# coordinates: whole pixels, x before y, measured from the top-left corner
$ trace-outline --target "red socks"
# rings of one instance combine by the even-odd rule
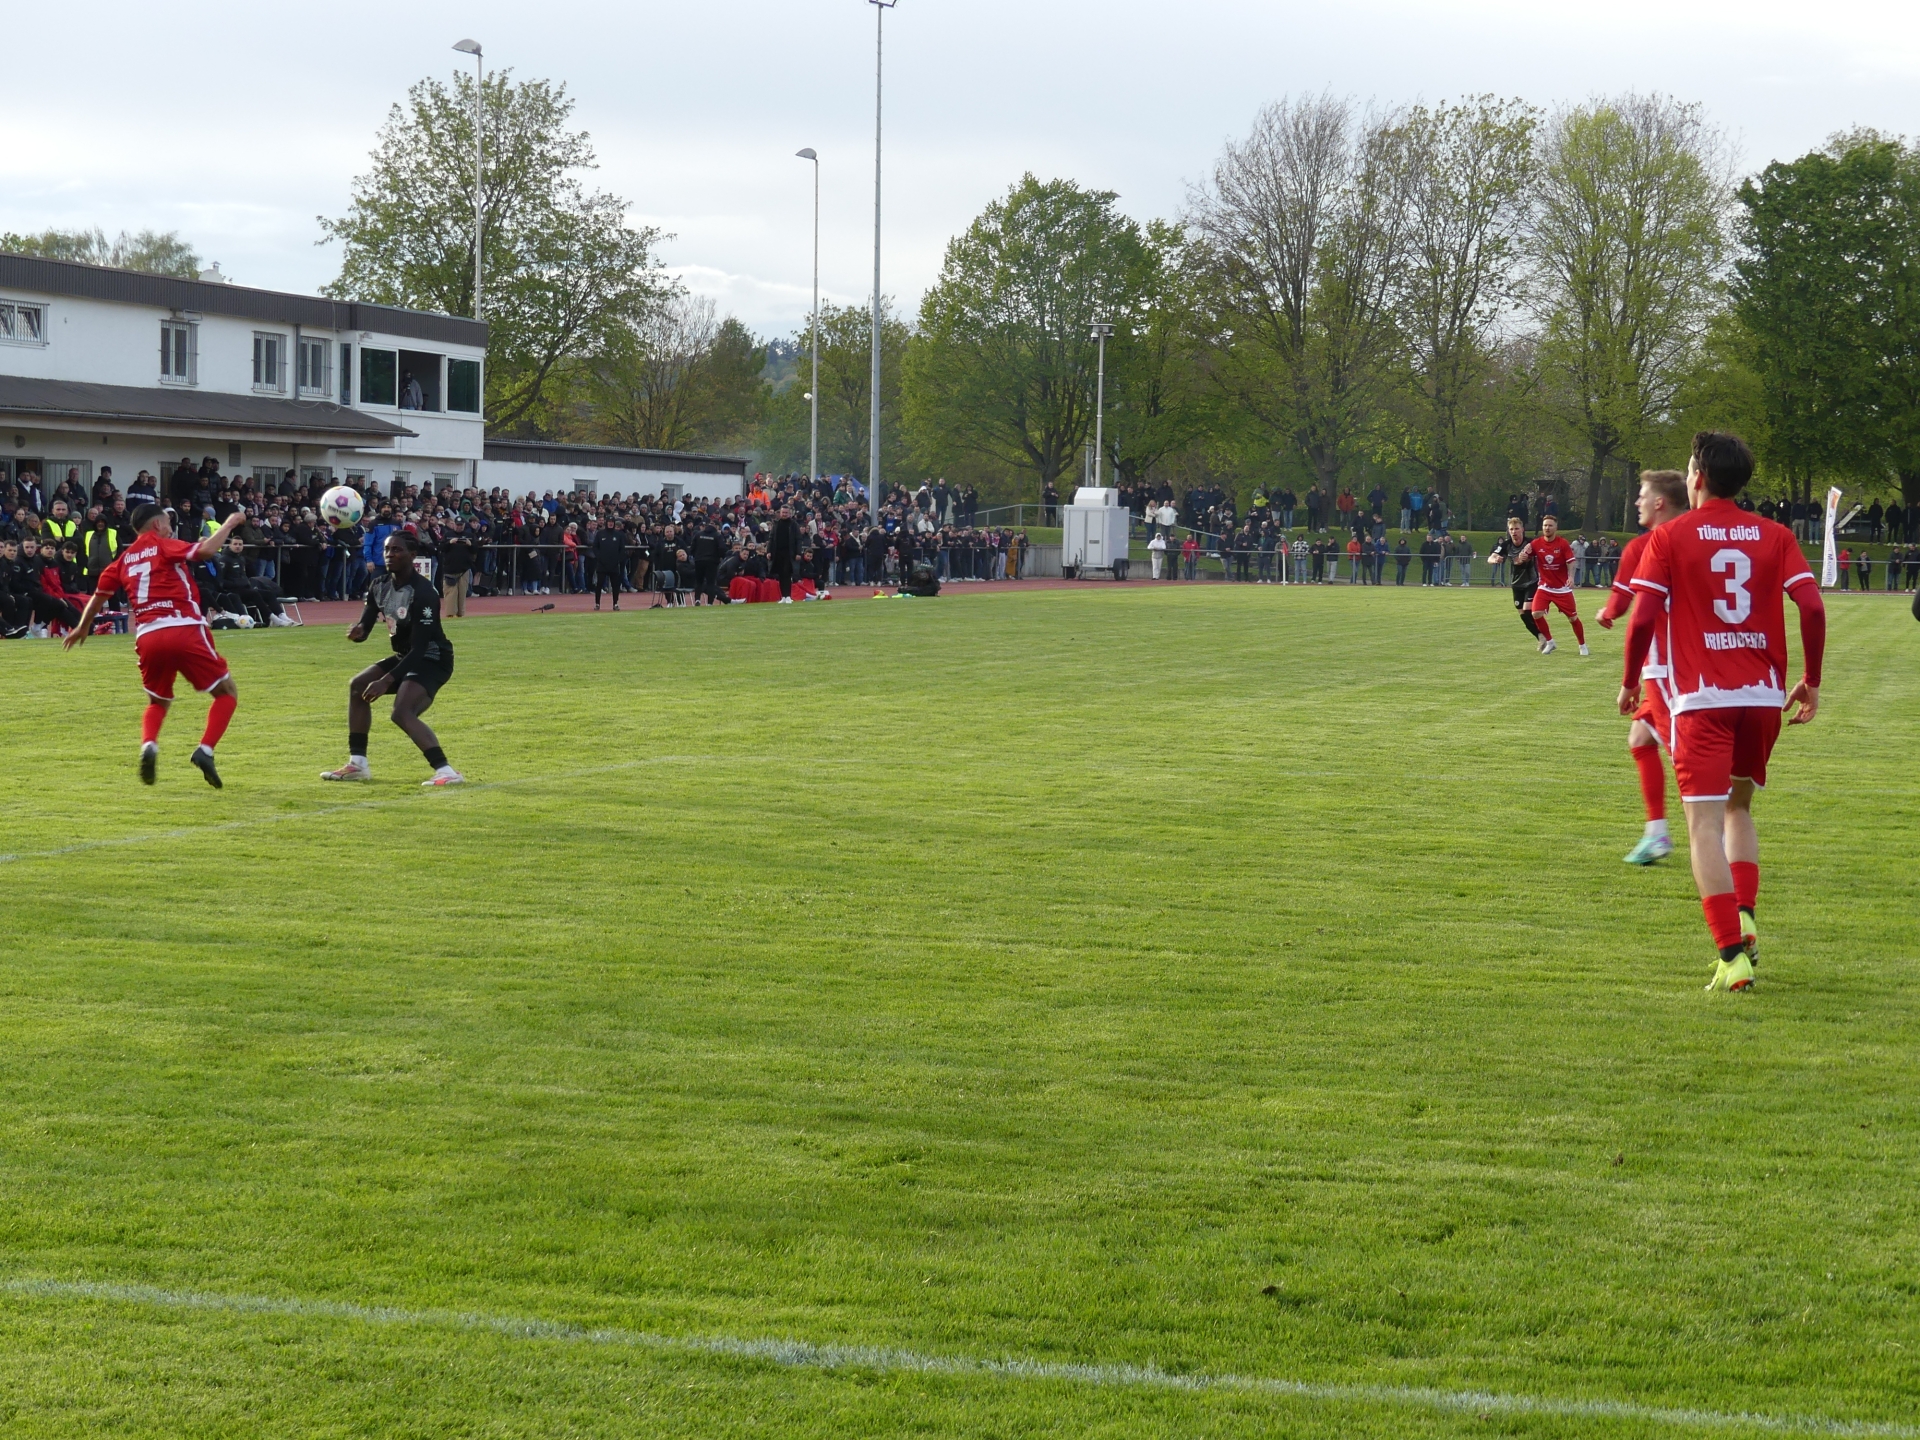
[[[142,722],[142,740],[143,744],[156,742],[158,738],[168,712],[168,707],[159,703],[150,701],[143,711]]]
[[[1753,862],[1733,861],[1730,865],[1738,909],[1752,911],[1756,907],[1759,882],[1759,866]]]
[[[237,705],[237,697],[232,694],[221,694],[213,696],[201,744],[210,749],[216,746],[226,730]]]
[[[1576,615],[1570,622],[1577,644],[1585,644],[1584,628],[1580,619]]]
[[[1727,892],[1704,897],[1701,903],[1704,916],[1716,946],[1723,950],[1741,945],[1742,933],[1735,893]]]
[[[1636,765],[1648,821],[1666,819],[1665,798],[1665,772],[1658,744],[1634,747],[1630,752]],[[1735,875],[1736,893],[1740,889],[1739,872],[1736,868]]]
[[[1539,638],[1543,640],[1552,639],[1547,617],[1545,611],[1534,613],[1533,618],[1538,631]]]

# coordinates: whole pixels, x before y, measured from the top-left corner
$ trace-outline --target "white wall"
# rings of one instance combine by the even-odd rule
[[[587,481],[594,495],[658,494],[665,484],[679,485],[686,497],[704,499],[732,499],[745,494],[741,476],[575,464],[570,462],[542,463],[484,460],[480,468],[482,489],[503,488],[515,499],[530,493],[537,497],[549,493],[562,494],[574,492],[577,481]]]
[[[294,326],[219,315],[204,315],[196,323],[197,374],[194,386],[163,385],[160,374],[161,321],[180,317],[161,307],[7,290],[0,297],[42,304],[47,315],[45,344],[0,342],[0,374],[101,384],[292,397]],[[402,439],[394,449],[401,453],[457,461],[478,460],[484,447],[484,425],[479,415],[416,411],[358,403],[359,353],[363,345],[396,350],[405,349],[485,362],[484,348],[404,338],[376,333],[302,328],[302,338],[326,341],[328,358],[327,385],[323,391],[301,390],[302,400],[339,400],[338,347],[343,341],[355,347],[355,391],[353,407],[419,432],[418,439]],[[253,383],[253,343],[256,332],[281,336],[284,372],[279,390],[256,390]]]

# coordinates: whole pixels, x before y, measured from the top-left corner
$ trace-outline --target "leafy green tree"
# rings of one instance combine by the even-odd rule
[[[954,450],[1032,473],[1041,488],[1072,470],[1093,430],[1096,350],[1090,324],[1109,319],[1133,341],[1136,323],[1147,330],[1157,258],[1137,225],[1116,211],[1113,192],[1083,190],[1069,180],[1039,181],[1029,173],[949,244],[940,277],[923,298],[916,335],[907,353],[907,420],[923,456]],[[1151,416],[1141,408],[1135,433],[1144,441]],[[1151,362],[1142,350],[1136,368],[1144,374]]]
[[[714,300],[680,292],[654,305],[641,320],[615,339],[599,359],[584,364],[578,394],[585,408],[584,433],[598,443],[649,449],[705,449],[739,441],[757,423],[764,398],[760,377],[766,352],[736,318],[716,319]]]
[[[1742,255],[1732,292],[1761,388],[1766,419],[1762,457],[1785,476],[1796,498],[1807,499],[1818,474],[1867,474],[1880,466],[1883,449],[1879,410],[1882,359],[1879,333],[1891,308],[1890,287],[1903,241],[1902,150],[1896,143],[1878,141],[1852,146],[1839,156],[1819,152],[1769,166],[1740,187]]]
[[[1105,441],[1106,458],[1121,483],[1140,484],[1166,460],[1202,439],[1216,418],[1198,348],[1198,306],[1185,236],[1180,227],[1156,220],[1146,225],[1134,306],[1116,316],[1114,334],[1107,347]]]
[[[588,135],[567,127],[574,104],[563,87],[540,79],[516,84],[507,70],[488,76],[482,96],[486,146],[482,199],[486,320],[490,324],[486,406],[489,428],[497,432],[550,433],[562,422],[556,384],[575,362],[597,362],[622,340],[667,290],[654,251],[660,232],[627,225],[625,200],[584,188],[576,173],[596,165]],[[319,218],[324,240],[342,244],[341,272],[325,292],[335,297],[463,314],[473,314],[473,78],[461,75],[451,88],[432,78],[416,83],[388,115],[367,173],[355,179],[349,213],[337,219]]]
[[[820,310],[820,466],[823,474],[866,476],[870,458],[871,308],[826,304]],[[800,357],[796,378],[768,399],[758,448],[766,463],[781,471],[805,472],[809,449],[809,403],[806,398],[811,380],[811,326],[801,329],[793,342]],[[901,384],[910,330],[889,308],[882,316],[882,468],[891,483],[907,474],[910,463],[903,437]]]
[[[1414,108],[1401,123],[1409,209],[1408,238],[1396,307],[1404,349],[1397,387],[1405,420],[1393,450],[1422,467],[1449,501],[1485,436],[1476,434],[1500,413],[1487,403],[1498,368],[1496,354],[1502,325],[1512,305],[1531,192],[1536,112],[1519,102],[1482,96],[1461,104]]]
[[[1590,529],[1601,516],[1601,486],[1609,461],[1637,462],[1694,364],[1721,296],[1730,198],[1720,139],[1695,107],[1661,97],[1633,96],[1569,109],[1555,117],[1545,134],[1532,242],[1535,270],[1531,301],[1541,326],[1540,353],[1546,402],[1577,437],[1587,455],[1585,522]]]
[[[91,230],[63,231],[52,229],[32,235],[0,234],[0,251],[191,279],[197,278],[202,268],[199,254],[175,232],[159,232],[149,229],[122,233],[111,243],[100,228]]]

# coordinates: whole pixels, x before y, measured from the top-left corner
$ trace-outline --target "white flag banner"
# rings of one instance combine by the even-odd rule
[[[1831,487],[1826,496],[1821,586],[1831,588],[1838,583],[1838,573],[1836,546],[1837,514],[1842,491],[1837,487]]]

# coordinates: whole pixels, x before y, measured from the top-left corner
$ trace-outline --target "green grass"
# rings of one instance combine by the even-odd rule
[[[37,1280],[523,1318],[675,1336],[883,1346],[939,1357],[1153,1365],[1168,1371],[1912,1424],[1920,1401],[1920,1061],[1916,1061],[1916,630],[1904,603],[1836,598],[1823,714],[1782,739],[1763,809],[1765,959],[1752,997],[1703,996],[1711,956],[1685,870],[1622,866],[1641,817],[1614,696],[1620,632],[1598,634],[1595,659],[1535,656],[1502,592],[1169,586],[626,615],[465,620],[457,674],[430,717],[472,788],[421,794],[421,760],[382,719],[370,788],[342,795],[313,776],[342,758],[344,678],[370,655],[323,629],[221,636],[243,692],[215,794],[184,764],[203,706],[177,706],[156,790],[132,783],[139,698],[128,642],[0,646],[1,733],[16,776],[0,875],[0,1436],[1341,1435],[1684,1433],[1685,1424],[1260,1393],[776,1363],[667,1348],[22,1288]]]

